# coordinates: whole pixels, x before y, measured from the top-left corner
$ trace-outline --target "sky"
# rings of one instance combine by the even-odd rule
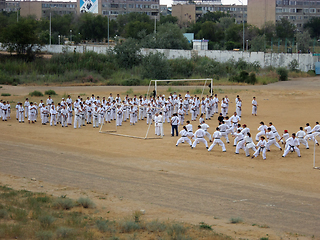
[[[222,0],[222,4],[234,4],[241,5],[242,0],[238,1],[240,0]],[[172,4],[172,0],[160,0],[160,4],[171,6]],[[243,0],[243,3],[246,4],[247,4],[247,0]]]

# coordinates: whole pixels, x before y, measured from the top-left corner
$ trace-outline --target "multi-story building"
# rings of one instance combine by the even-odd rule
[[[75,2],[62,2],[36,1],[6,1],[6,7],[5,11],[10,12],[15,11],[16,13],[19,9],[20,11],[20,15],[25,17],[29,15],[35,15],[37,20],[43,17],[49,17],[51,11],[52,15],[54,15],[58,14],[59,15],[69,14],[72,13],[77,14],[77,3]]]
[[[235,18],[236,23],[241,23],[244,21],[246,24],[247,20],[247,6],[245,5],[220,5],[222,4],[217,5],[205,3],[193,4],[182,4],[178,3],[180,4],[174,5],[172,7],[172,16],[174,16],[178,18],[179,24],[184,25],[185,25],[189,23],[194,22],[200,17],[204,15],[205,13],[210,12],[220,11],[221,12],[228,13],[231,17]]]
[[[310,18],[315,17],[320,17],[320,0],[300,0],[296,1],[290,0],[248,0],[248,23],[254,25],[258,27],[262,27],[265,23],[269,21],[274,23],[282,18],[286,18],[287,19],[296,26],[298,30],[302,30],[305,23],[309,21]]]
[[[0,0],[0,11],[4,11],[6,6],[6,4],[5,0]]]
[[[111,18],[116,18],[120,14],[124,14],[133,12],[144,13],[153,18],[159,18],[159,14],[160,10],[159,0],[91,0],[78,0],[77,2],[65,1],[14,1],[6,1],[6,6],[4,11],[12,11],[16,12],[20,9],[20,15],[22,16],[35,15],[38,20],[43,17],[47,17],[51,14],[49,13],[61,15],[73,13],[75,14],[79,14],[83,12],[91,12],[97,14],[107,15]]]

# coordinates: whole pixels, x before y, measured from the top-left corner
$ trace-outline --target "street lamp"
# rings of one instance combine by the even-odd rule
[[[247,38],[246,43],[246,51],[248,51],[248,42],[249,40]]]
[[[19,19],[19,12],[21,8],[17,8],[17,23]]]
[[[58,36],[58,43],[60,46],[60,40],[61,36],[59,34]]]
[[[72,40],[72,30],[70,28],[70,43]]]
[[[243,0],[241,1],[242,0],[238,0],[242,5],[242,16],[243,30],[243,53],[245,49],[245,32],[244,17],[244,5]]]
[[[108,49],[109,47],[109,39],[110,33],[109,24],[110,18],[109,20],[110,16],[110,9],[108,12]],[[109,6],[108,5],[108,7],[109,7]]]
[[[51,17],[51,9],[52,9],[50,6],[50,17],[49,32],[50,36],[49,37],[49,44],[51,47],[51,42],[52,32]],[[53,8],[55,8],[54,6]]]

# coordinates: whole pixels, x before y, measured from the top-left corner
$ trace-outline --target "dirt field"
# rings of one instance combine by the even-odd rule
[[[85,194],[89,196],[100,205],[110,210],[109,218],[131,214],[135,210],[146,209],[146,219],[169,219],[194,223],[205,222],[211,225],[216,232],[220,232],[237,239],[258,239],[265,237],[272,239],[320,239],[320,219],[319,215],[320,195],[320,170],[313,170],[313,143],[308,151],[302,144],[301,149],[302,158],[298,158],[296,153],[289,154],[285,159],[281,157],[281,152],[273,145],[267,155],[267,160],[246,158],[242,150],[238,156],[234,154],[235,148],[230,144],[226,145],[227,152],[223,153],[217,145],[209,154],[201,143],[192,151],[185,143],[175,147],[176,137],[170,137],[170,125],[164,124],[165,138],[155,140],[145,140],[128,138],[99,133],[89,125],[81,129],[41,126],[39,121],[35,124],[19,124],[15,119],[14,111],[9,122],[0,122],[0,183],[9,185],[17,189],[21,188],[36,191],[44,191],[58,196],[67,194],[70,198]],[[260,120],[266,123],[272,121],[281,134],[285,128],[291,133],[297,131],[308,122],[313,126],[320,120],[319,107],[320,78],[308,78],[276,83],[264,86],[220,86],[216,88],[220,100],[226,93],[231,101],[229,113],[235,109],[234,99],[238,93],[243,101],[243,111],[241,123],[246,123],[255,137]],[[0,97],[6,100],[23,101],[30,91],[54,89],[59,95],[53,99],[58,102],[63,94],[71,94],[73,99],[78,95],[89,96],[93,93],[100,96],[108,96],[110,92],[125,94],[130,88],[134,91],[130,95],[146,92],[147,87],[40,87],[2,86],[0,93],[12,93],[11,97]],[[148,128],[144,120],[134,126],[124,125],[120,131],[143,136]],[[251,100],[255,95],[259,104],[257,117],[251,116]],[[229,224],[229,218],[238,217],[244,219],[242,224]],[[208,122],[212,134],[217,124],[216,116]],[[167,94],[168,87],[161,87],[162,93]],[[40,98],[31,97],[32,101],[40,102]],[[320,156],[320,148],[316,148],[316,155]],[[114,124],[104,127],[109,129],[114,128]],[[14,109],[16,103],[12,103],[10,108]],[[152,125],[150,135],[155,132]],[[198,122],[193,122],[194,130]],[[316,158],[320,167],[320,157]],[[38,181],[29,181],[34,177]]]

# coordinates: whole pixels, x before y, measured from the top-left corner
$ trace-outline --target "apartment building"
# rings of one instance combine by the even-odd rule
[[[320,0],[300,0],[296,1],[292,0],[248,0],[248,23],[254,25],[258,27],[262,27],[266,22],[270,21],[275,23],[283,18],[287,19],[296,26],[298,30],[302,30],[305,23],[309,21],[313,17],[320,17]]]
[[[204,15],[205,13],[210,12],[220,11],[221,12],[228,13],[231,17],[235,18],[236,23],[241,23],[244,21],[246,24],[247,20],[247,6],[245,5],[226,5],[218,4],[218,5],[206,3],[202,2],[203,3],[195,4],[181,4],[181,3],[172,6],[172,16],[174,16],[178,18],[179,24],[184,25],[188,24],[189,23],[194,22],[200,17]]]

